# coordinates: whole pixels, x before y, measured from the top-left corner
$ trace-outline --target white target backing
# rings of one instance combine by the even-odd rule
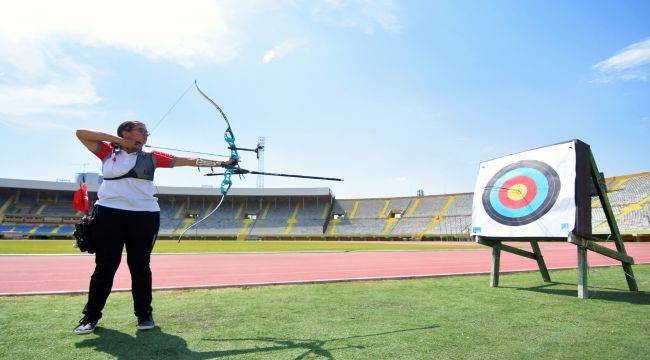
[[[565,238],[574,228],[576,220],[575,184],[576,174],[576,159],[575,142],[571,141],[511,155],[481,163],[474,193],[472,217],[472,234],[488,237],[515,237]]]

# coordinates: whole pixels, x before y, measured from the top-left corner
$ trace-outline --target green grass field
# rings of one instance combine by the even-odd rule
[[[361,242],[327,241],[209,241],[187,240],[178,243],[174,240],[158,240],[153,250],[154,253],[200,253],[223,252],[284,252],[307,251],[374,251],[397,250],[439,250],[462,249],[486,249],[482,246],[476,245],[425,242],[418,243],[408,242]],[[72,247],[74,240],[0,240],[0,254],[80,254],[79,250]]]
[[[502,275],[500,288],[489,288],[487,276],[468,276],[410,280],[158,292],[154,293],[154,315],[160,327],[148,332],[136,332],[130,293],[112,293],[96,334],[80,336],[71,333],[85,301],[85,296],[0,297],[0,359],[56,358],[107,359],[208,359],[212,358],[249,359],[504,359],[643,359],[650,355],[650,265],[634,266],[641,293],[627,292],[620,267],[594,269],[590,271],[591,300],[576,299],[576,271],[550,271],[555,283],[544,285],[537,272]]]

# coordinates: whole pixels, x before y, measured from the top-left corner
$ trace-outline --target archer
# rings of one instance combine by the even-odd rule
[[[83,145],[102,161],[102,173],[104,180],[99,188],[93,212],[94,216],[90,233],[96,249],[95,260],[95,269],[90,280],[88,300],[83,310],[84,315],[74,330],[75,334],[86,334],[94,331],[102,314],[102,310],[111,291],[114,277],[122,258],[122,249],[126,246],[128,266],[131,274],[134,311],[137,318],[137,330],[146,330],[154,328],[155,324],[152,314],[152,279],[150,265],[150,256],[160,227],[160,209],[155,194],[154,175],[156,168],[169,168],[182,166],[213,167],[229,168],[237,165],[239,159],[233,158],[226,161],[217,161],[199,158],[176,156],[158,151],[146,152],[142,150],[147,141],[149,134],[145,125],[138,121],[125,121],[117,128],[117,136],[93,130],[77,130],[76,135]]]

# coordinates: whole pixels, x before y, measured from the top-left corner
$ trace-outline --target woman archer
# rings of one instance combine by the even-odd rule
[[[157,168],[169,168],[183,166],[211,167],[236,165],[237,161],[232,159],[225,162],[208,160],[199,158],[181,157],[157,151],[145,152],[142,149],[149,135],[144,123],[137,121],[125,121],[118,127],[116,136],[93,130],[77,130],[76,135],[83,145],[102,161],[102,174],[104,179],[98,191],[94,212],[95,216],[92,233],[96,245],[95,268],[90,280],[88,300],[83,310],[84,315],[74,330],[75,334],[86,334],[94,331],[99,320],[102,316],[102,310],[111,291],[114,277],[121,260],[123,247],[126,246],[128,266],[131,274],[134,311],[137,318],[137,330],[145,330],[155,328],[155,323],[152,314],[152,279],[150,265],[150,255],[160,226],[160,210],[154,190],[154,173]]]

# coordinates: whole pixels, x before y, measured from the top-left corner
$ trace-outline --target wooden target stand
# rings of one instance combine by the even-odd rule
[[[475,235],[475,242],[492,248],[491,287],[498,287],[499,281],[500,258],[501,250],[517,255],[536,260],[544,282],[551,282],[550,276],[537,241],[567,241],[577,246],[578,270],[578,298],[584,299],[588,297],[588,273],[587,250],[589,250],[621,262],[626,280],[630,291],[639,291],[634,276],[632,267],[634,260],[626,252],[622,238],[606,192],[606,187],[600,176],[593,154],[589,149],[591,165],[590,174],[603,209],[610,229],[610,235],[593,235],[588,238],[583,237],[571,232],[566,239],[547,238],[543,239],[525,238],[504,238],[486,237]],[[532,252],[504,244],[503,241],[517,241],[530,242]],[[616,251],[597,243],[613,240],[616,246]]]

